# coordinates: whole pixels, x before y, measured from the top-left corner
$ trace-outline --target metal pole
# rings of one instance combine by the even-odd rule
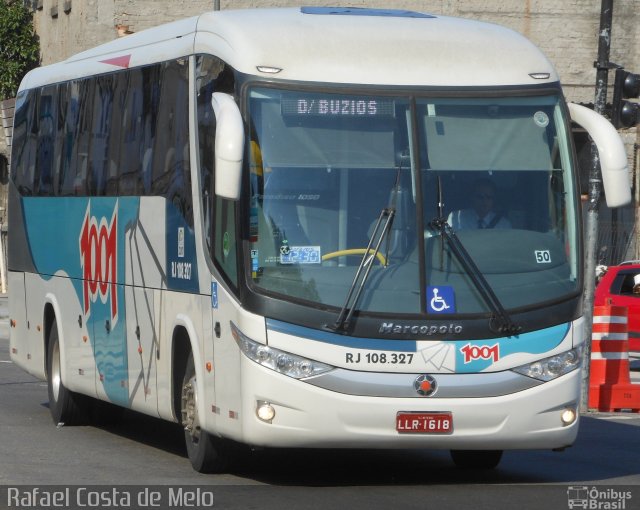
[[[7,283],[6,278],[7,278],[5,262],[5,249],[3,240],[4,234],[3,236],[4,225],[0,229],[0,293],[5,294],[7,290]]]
[[[592,162],[589,177],[589,196],[585,235],[586,240],[585,253],[585,284],[583,306],[583,313],[585,320],[585,347],[583,357],[582,397],[580,410],[586,413],[588,406],[589,374],[594,295],[595,289],[595,270],[597,262],[597,246],[599,209],[602,192],[602,184],[600,168],[600,160],[597,149],[592,142],[591,150]],[[605,111],[607,92],[610,49],[613,6],[613,0],[602,0],[598,46],[598,59],[595,65],[597,69],[594,108],[596,112],[601,114]]]
[[[634,206],[635,208],[635,224],[634,233],[635,247],[633,257],[634,260],[640,260],[640,234],[638,226],[640,225],[640,206],[639,208],[640,200],[640,129],[636,129],[636,143],[634,144],[633,163]]]
[[[220,0],[214,0],[214,11],[219,11],[220,9]]]

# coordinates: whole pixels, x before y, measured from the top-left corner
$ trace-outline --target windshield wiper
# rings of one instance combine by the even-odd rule
[[[345,302],[334,324],[324,326],[324,328],[335,332],[348,330],[357,303],[361,295],[375,260],[379,253],[381,244],[385,236],[390,229],[395,213],[395,208],[388,207],[383,208],[379,216],[365,252],[348,291]]]
[[[489,283],[481,272],[447,220],[440,213],[440,217],[434,218],[429,224],[431,228],[439,232],[444,239],[446,239],[451,251],[457,258],[464,268],[487,305],[492,310],[492,315],[489,321],[489,328],[496,333],[505,334],[510,336],[515,335],[521,331],[522,327],[513,322]]]
[[[402,159],[397,169],[396,178],[391,194],[389,206],[382,209],[377,220],[366,249],[355,275],[349,288],[345,302],[333,324],[324,324],[324,329],[335,332],[348,330],[353,315],[373,265],[379,253],[382,242],[387,237],[386,253],[384,265],[387,267],[389,256],[390,237],[389,233],[396,213],[396,206],[400,185],[400,178],[402,167]]]

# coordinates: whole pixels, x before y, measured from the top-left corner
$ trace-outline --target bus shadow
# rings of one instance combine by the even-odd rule
[[[562,452],[544,450],[506,451],[498,468],[491,470],[468,470],[456,468],[447,450],[355,450],[333,449],[251,449],[238,446],[233,449],[233,462],[227,474],[274,486],[331,487],[394,485],[486,484],[569,484],[578,481],[589,483],[601,482],[640,474],[637,453],[640,449],[640,417],[632,415],[629,424],[600,417],[583,416],[578,438],[574,446]],[[93,424],[97,428],[186,459],[183,430],[179,425],[130,411],[124,410],[113,423]]]
[[[184,442],[183,428],[177,424],[129,410],[104,402],[94,401],[94,406],[87,418],[86,425],[93,427],[129,440],[179,456],[186,457],[186,448]],[[49,402],[42,402],[42,406],[49,409]]]
[[[618,420],[625,414],[617,413],[615,421],[583,415],[578,438],[574,446],[561,452],[545,450],[506,451],[498,468],[491,470],[466,470],[455,467],[447,451],[423,450],[354,450],[281,450],[254,452],[252,461],[235,474],[273,485],[346,486],[351,485],[397,485],[476,484],[569,484],[579,480],[586,483],[601,482],[640,475],[640,464],[637,460],[637,453],[640,449],[640,415],[626,415],[630,420],[629,425]]]
[[[145,445],[182,457],[187,457],[184,441],[184,432],[181,425],[128,410],[122,410],[119,417],[114,420],[107,418],[100,423],[93,423],[93,425],[108,432]]]

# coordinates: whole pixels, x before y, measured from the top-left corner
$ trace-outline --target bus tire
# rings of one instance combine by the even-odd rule
[[[192,351],[190,352],[186,362],[181,391],[180,417],[184,432],[187,454],[194,470],[201,473],[212,473],[224,471],[228,465],[226,456],[222,452],[222,440],[214,437],[200,427],[197,404],[198,400],[195,367]]]
[[[494,469],[499,463],[503,454],[503,450],[451,450],[451,456],[456,467],[464,469]]]
[[[47,351],[47,380],[49,403],[49,407],[53,422],[57,425],[79,425],[87,422],[87,398],[82,395],[77,394],[67,389],[62,382],[61,373],[61,362],[60,347],[58,335],[57,323],[54,319],[49,332]]]

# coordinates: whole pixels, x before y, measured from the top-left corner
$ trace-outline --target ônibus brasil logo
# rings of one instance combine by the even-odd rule
[[[118,315],[117,288],[117,219],[118,203],[116,202],[110,221],[104,216],[98,221],[97,217],[90,215],[90,202],[88,203],[81,231],[79,241],[81,266],[83,270],[83,301],[85,317],[90,315],[91,303],[95,303],[99,295],[103,304],[110,300],[111,321],[115,324]]]

